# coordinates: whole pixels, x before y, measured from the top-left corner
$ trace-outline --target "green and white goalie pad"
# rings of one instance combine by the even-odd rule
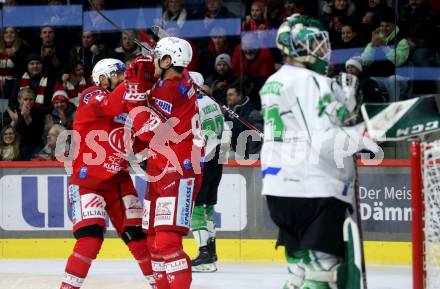
[[[398,102],[374,104],[372,103],[366,103],[362,105],[361,110],[368,132],[370,138],[376,141],[397,141],[434,132],[440,130],[440,115],[439,111],[440,105],[440,95],[429,95]]]

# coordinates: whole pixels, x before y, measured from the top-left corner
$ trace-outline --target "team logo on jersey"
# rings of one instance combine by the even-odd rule
[[[124,136],[124,132],[126,131],[124,127],[120,127],[115,129],[110,132],[109,137],[109,143],[112,149],[117,152],[124,154],[126,153],[126,149]],[[134,133],[130,132],[130,136],[132,137]]]
[[[153,98],[153,99],[157,105],[158,105],[161,110],[169,114],[171,114],[172,109],[173,105],[172,104],[168,102],[157,98]]]

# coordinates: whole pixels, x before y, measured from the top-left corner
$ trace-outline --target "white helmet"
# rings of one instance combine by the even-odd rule
[[[104,75],[106,78],[110,78],[112,73],[119,72],[123,72],[127,69],[126,68],[125,64],[121,61],[117,59],[110,58],[106,58],[101,60],[97,62],[93,69],[92,73],[92,77],[94,82],[96,85],[100,85],[100,83],[99,79],[100,75]]]
[[[200,87],[203,85],[204,85],[204,78],[201,73],[194,71],[189,71],[189,74],[191,78],[196,85]]]
[[[160,59],[167,55],[171,57],[172,64],[173,66],[186,67],[188,66],[192,59],[192,48],[190,44],[185,40],[180,38],[174,37],[167,37],[160,40],[157,44],[154,52],[156,57]]]

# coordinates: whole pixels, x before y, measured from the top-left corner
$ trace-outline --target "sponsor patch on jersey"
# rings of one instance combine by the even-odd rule
[[[80,170],[78,178],[81,179],[83,179],[87,178],[88,172],[88,168],[85,166],[83,166]]]
[[[186,170],[190,170],[192,167],[191,161],[189,159],[185,159],[183,162],[183,165]]]
[[[133,195],[127,195],[122,198],[124,203],[126,218],[129,219],[139,219],[143,217],[143,213],[142,206],[137,196]]]
[[[99,195],[92,193],[87,193],[89,194],[82,195],[81,198],[81,215],[83,220],[88,219],[98,218],[99,219],[105,219],[107,216],[105,209],[105,201],[103,197]]]
[[[195,95],[195,91],[194,87],[191,87],[187,94],[188,98],[190,98],[194,96]]]
[[[169,114],[171,114],[172,109],[173,105],[172,104],[168,102],[157,98],[153,98],[153,99],[160,109],[165,112]]]
[[[262,177],[263,179],[267,176],[265,175],[277,175],[281,170],[281,168],[277,167],[266,167],[266,168],[262,170]]]
[[[146,230],[150,229],[149,228],[150,216],[151,207],[151,203],[149,200],[145,200],[144,198],[143,205],[142,223],[142,228]]]
[[[182,84],[179,84],[178,88],[179,92],[182,96],[186,96],[188,91],[189,91],[189,89],[185,84],[181,83]]]
[[[129,117],[128,113],[124,113],[119,115],[118,115],[113,118],[113,120],[114,122],[119,123],[125,125],[126,121],[128,125],[132,125],[132,122],[130,118]]]
[[[171,262],[165,263],[165,270],[167,274],[173,273],[178,271],[182,271],[183,270],[188,269],[188,264],[186,259],[184,258],[177,260]]]
[[[177,208],[176,225],[185,227],[189,228],[190,226],[191,215],[192,201],[192,196],[194,187],[194,183],[195,179],[193,178],[188,178],[186,179],[181,179],[180,181],[178,193],[178,203]]]
[[[165,262],[163,261],[158,262],[156,261],[152,261],[152,268],[154,272],[161,272],[165,271]]]
[[[69,185],[68,189],[68,193],[69,201],[71,205],[72,209],[72,223],[75,224],[82,219],[81,214],[81,197],[79,191],[79,186],[75,185]]]
[[[175,212],[175,204],[176,198],[174,197],[159,197],[156,202],[155,217],[154,226],[167,225],[173,225],[173,223]]]
[[[93,91],[92,91],[88,93],[83,96],[83,101],[86,105],[87,104],[90,98],[91,97],[96,94],[98,94],[102,92],[102,90],[95,90]]]

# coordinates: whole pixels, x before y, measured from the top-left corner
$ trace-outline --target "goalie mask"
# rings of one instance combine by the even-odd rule
[[[320,74],[326,74],[330,60],[331,50],[330,41],[328,32],[323,30],[321,23],[316,18],[294,14],[278,28],[276,39],[276,45],[281,50],[284,55],[292,57],[295,60],[302,63],[308,68]]]

